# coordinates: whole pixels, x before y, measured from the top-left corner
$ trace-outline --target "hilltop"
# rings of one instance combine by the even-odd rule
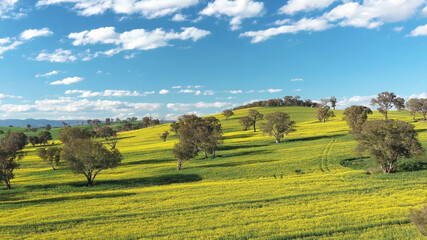
[[[285,138],[284,143],[276,144],[273,138],[265,135],[261,132],[243,131],[238,122],[240,117],[247,115],[248,109],[236,110],[234,116],[227,120],[220,114],[212,115],[221,120],[225,139],[218,151],[217,158],[203,159],[202,155],[184,164],[182,171],[176,171],[176,160],[171,151],[177,140],[175,136],[170,136],[167,142],[162,142],[158,135],[170,128],[168,124],[120,133],[117,148],[124,154],[124,160],[118,168],[101,172],[92,188],[85,187],[85,179],[64,167],[54,171],[34,154],[37,147],[26,147],[27,156],[21,162],[21,168],[16,173],[12,191],[0,190],[0,207],[2,211],[0,222],[0,239],[30,238],[41,239],[67,239],[71,238],[94,239],[118,238],[123,239],[247,239],[251,238],[284,239],[421,239],[421,235],[408,219],[409,209],[422,206],[426,200],[427,170],[404,172],[386,175],[367,169],[376,167],[368,156],[358,157],[353,150],[356,144],[339,110],[335,111],[336,117],[324,124],[316,120],[316,109],[304,107],[260,107],[256,110],[264,114],[279,111],[287,112],[296,123],[296,131]],[[427,122],[413,121],[408,112],[390,112],[389,118],[407,121],[415,124],[422,145],[427,148]],[[382,114],[375,112],[369,119],[383,119]],[[421,160],[427,160],[426,153]]]

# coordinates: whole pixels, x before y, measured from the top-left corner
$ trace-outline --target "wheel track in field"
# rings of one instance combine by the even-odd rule
[[[334,137],[326,146],[322,154],[320,164],[320,168],[322,172],[330,172],[330,170],[328,166],[328,156],[330,155],[331,149],[333,145],[336,141],[336,140]]]

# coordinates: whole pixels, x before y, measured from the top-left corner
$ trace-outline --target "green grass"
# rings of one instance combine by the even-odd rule
[[[276,111],[286,111],[297,124],[297,132],[290,134],[282,144],[275,144],[274,139],[259,132],[243,131],[238,123],[239,118],[247,114],[248,109],[236,111],[236,115],[228,120],[217,114],[224,128],[225,142],[219,149],[217,158],[204,159],[201,155],[195,159],[184,163],[182,172],[176,171],[176,160],[170,151],[177,140],[173,135],[164,144],[158,135],[170,128],[166,125],[121,133],[118,147],[126,158],[118,168],[104,171],[96,178],[94,187],[85,187],[84,175],[74,175],[65,166],[55,172],[34,155],[35,148],[29,147],[27,156],[22,160],[11,190],[0,189],[0,207],[2,214],[0,221],[0,239],[154,239],[368,239],[422,239],[416,228],[410,224],[407,216],[410,208],[422,206],[427,199],[427,171],[403,172],[388,175],[378,174],[368,174],[366,169],[377,167],[371,159],[365,157],[358,158],[354,152],[355,142],[342,118],[342,111],[336,111],[337,117],[324,124],[315,120],[316,110],[302,107],[282,107],[278,108],[257,108],[264,114]],[[413,122],[408,113],[391,112],[390,117],[415,123],[422,145],[427,149],[427,122]],[[381,114],[375,112],[371,119],[382,118]]]

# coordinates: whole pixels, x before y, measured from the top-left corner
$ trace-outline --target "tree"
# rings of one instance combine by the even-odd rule
[[[170,124],[171,130],[171,131],[175,133],[176,136],[179,136],[179,126],[180,128],[179,122],[173,122]]]
[[[395,107],[399,112],[405,109],[405,100],[403,98],[397,97],[394,102],[394,105]]]
[[[420,111],[423,116],[424,121],[426,121],[427,119],[427,98],[422,98],[424,99],[420,99],[421,110]]]
[[[318,111],[317,116],[318,120],[324,123],[330,118],[335,117],[335,116],[334,112],[330,110],[330,107],[326,104],[330,101],[327,99],[321,99],[320,102],[321,102],[318,106]]]
[[[424,151],[416,137],[417,133],[414,129],[413,125],[403,121],[393,120],[374,120],[365,122],[362,127],[362,131],[356,137],[359,143],[357,149],[361,152],[367,151],[381,167],[384,173],[393,173],[396,168],[398,158],[404,157],[409,158],[414,155],[422,154]]]
[[[111,119],[109,118],[107,118],[105,119],[106,125],[110,125],[111,123]]]
[[[58,166],[59,166],[61,153],[62,149],[57,147],[52,147],[45,149],[46,148],[41,148],[37,150],[37,154],[43,161],[47,162],[51,166],[53,170],[56,170]]]
[[[38,136],[31,136],[29,137],[28,138],[29,142],[31,143],[33,147],[38,144],[40,144],[40,140]]]
[[[427,206],[424,206],[424,207],[418,210],[416,209],[412,209],[409,217],[411,221],[420,231],[423,235],[427,236]]]
[[[393,93],[387,92],[382,92],[377,95],[377,97],[372,99],[371,101],[371,105],[374,106],[378,106],[377,110],[383,114],[384,114],[386,121],[388,118],[388,113],[391,108],[397,104],[396,108],[400,108],[401,100],[397,100],[397,96]]]
[[[222,113],[227,120],[228,120],[228,118],[234,115],[234,113],[231,109],[227,109],[222,112]]]
[[[94,135],[94,133],[87,130],[74,127],[75,128],[64,128],[59,131],[59,140],[63,142],[65,144],[70,143],[72,140],[77,139],[88,139],[93,137]]]
[[[276,140],[276,143],[280,143],[281,139],[286,135],[290,133],[295,131],[295,122],[290,120],[290,116],[286,113],[282,112],[273,112],[275,113],[267,114],[265,117],[267,121],[267,123],[263,125],[262,131],[271,136],[274,136]]]
[[[413,117],[413,120],[415,120],[416,113],[421,111],[422,107],[421,101],[419,99],[415,98],[411,98],[410,100],[406,102],[406,107],[409,111],[410,112],[412,117]]]
[[[249,112],[249,117],[252,119],[254,132],[256,132],[256,122],[263,119],[263,114],[259,113],[258,111],[254,109],[250,109]]]
[[[215,156],[218,145],[221,143],[222,137],[222,128],[219,120],[214,117],[209,117],[204,119],[199,117],[195,115],[184,115],[179,118],[179,144],[176,144],[173,151],[175,155],[178,159],[178,170],[180,170],[184,162],[193,158],[197,155],[200,150],[204,152],[205,158],[207,158],[210,153],[214,158]]]
[[[241,118],[240,118],[239,122],[243,127],[243,131],[247,131],[249,127],[253,125],[253,121],[250,117],[246,116]]]
[[[151,119],[149,118],[151,117],[143,117],[142,120],[143,127],[147,128],[148,127],[150,126]]]
[[[105,126],[97,129],[96,134],[97,137],[106,139],[105,140],[107,145],[109,145],[114,150],[118,141],[117,136],[117,132],[115,131],[111,128],[107,126]]]
[[[47,124],[45,128],[47,131],[50,131],[52,127],[50,124]]]
[[[350,133],[354,133],[356,134],[360,133],[362,129],[362,125],[366,122],[368,118],[368,114],[372,114],[373,113],[371,109],[367,107],[363,106],[358,106],[354,105],[346,108],[343,114],[344,114],[344,119],[347,123],[350,128]]]
[[[336,97],[332,96],[331,98],[330,96],[329,102],[331,103],[331,107],[335,110],[336,109],[336,105],[337,101]]]
[[[14,177],[14,170],[20,167],[18,161],[23,158],[24,154],[21,150],[24,148],[27,143],[27,136],[19,131],[14,133],[9,133],[1,140],[0,145],[0,179],[7,185],[7,189],[11,189],[11,181]]]
[[[120,152],[116,149],[109,150],[102,145],[102,143],[94,141],[90,139],[80,139],[77,141],[72,141],[67,143],[63,148],[62,155],[61,153],[62,158],[66,160],[70,168],[74,173],[79,174],[83,174],[87,179],[87,186],[91,187],[92,186],[97,175],[103,170],[117,167],[119,165],[123,158]]]
[[[48,141],[53,139],[51,133],[48,131],[43,131],[39,133],[39,137],[38,135],[41,144],[45,145],[49,142]]]
[[[167,138],[169,134],[169,132],[168,131],[164,131],[160,136],[160,138],[164,141],[162,142],[166,142]]]
[[[184,162],[189,160],[197,156],[197,148],[192,144],[185,142],[180,142],[174,145],[173,153],[178,159],[178,161],[177,170],[181,170]]]

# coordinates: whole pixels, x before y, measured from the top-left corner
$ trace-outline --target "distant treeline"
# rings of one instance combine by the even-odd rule
[[[257,107],[270,107],[289,106],[295,106],[314,107],[312,108],[318,107],[318,103],[314,102],[313,101],[309,99],[301,100],[300,96],[286,96],[282,99],[278,98],[279,99],[271,99],[263,101],[258,101],[234,108],[233,110],[237,110],[242,109]]]

